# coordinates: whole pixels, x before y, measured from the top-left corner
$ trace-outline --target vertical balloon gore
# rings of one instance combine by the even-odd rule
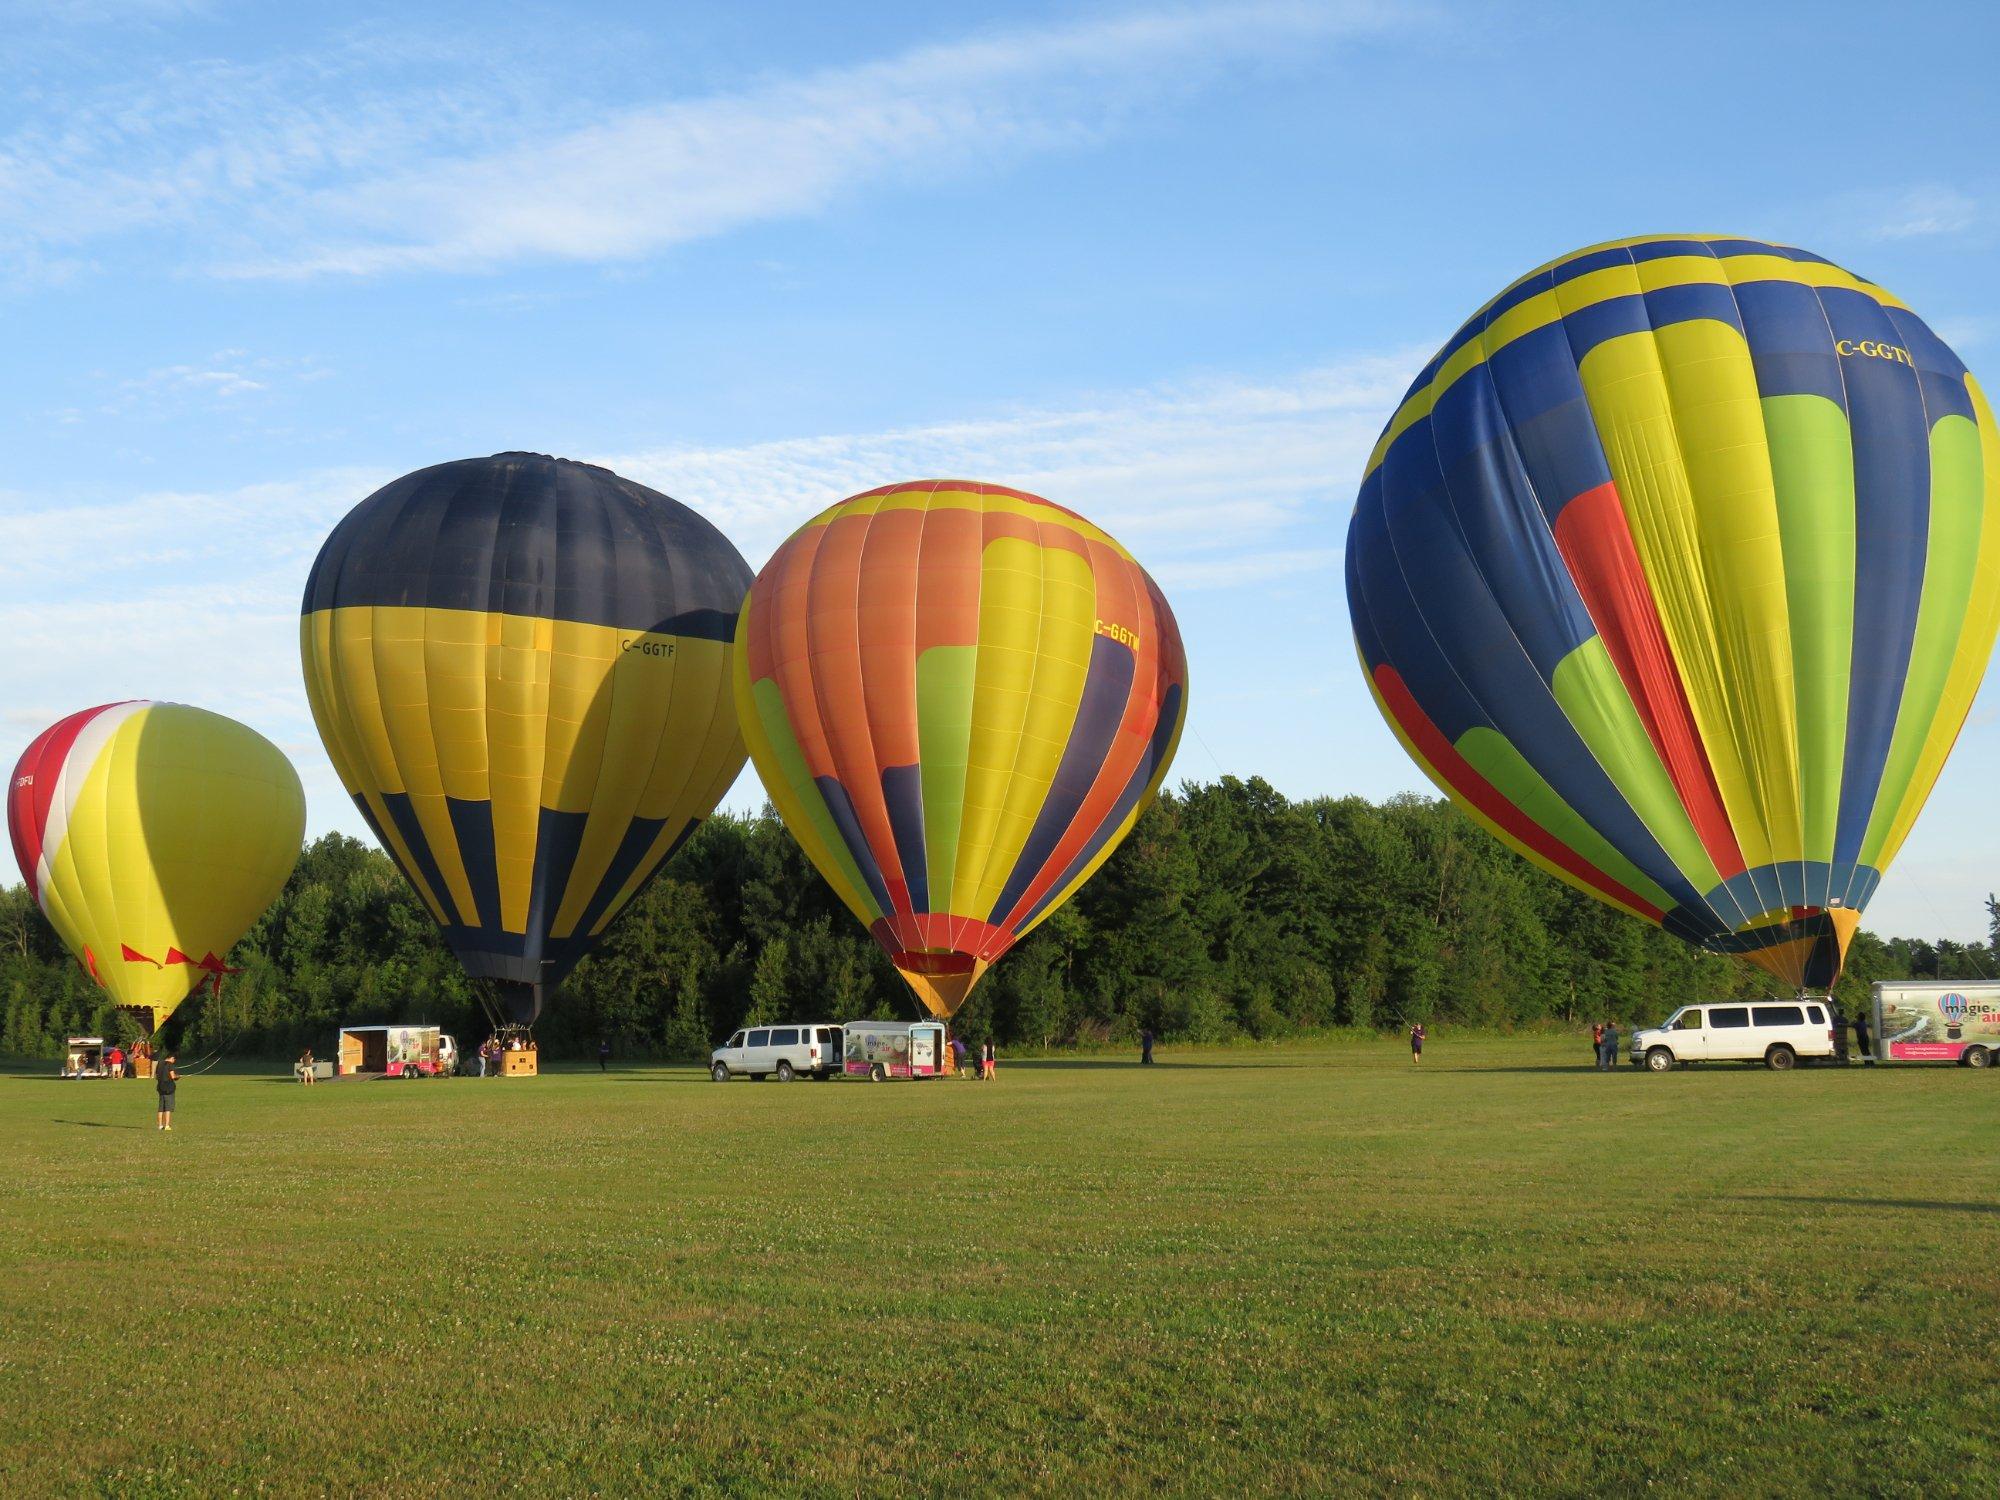
[[[1831,986],[1864,910],[1934,784],[1981,681],[2000,622],[2000,433],[1981,387],[1947,346],[1890,292],[1802,250],[1745,239],[1671,235],[1616,242],[1565,256],[1514,284],[1467,322],[1419,374],[1371,455],[1348,536],[1347,589],[1357,648],[1380,710],[1418,765],[1475,821],[1559,879],[1710,951],[1742,956],[1799,989]]]
[[[994,961],[1079,888],[1120,843],[1165,777],[1186,713],[1187,666],[1173,614],[1155,583],[1118,542],[1076,514],[1027,493],[956,480],[890,485],[842,502],[807,523],[780,547],[753,584],[737,627],[736,704],[750,752],[772,800],[816,867],[882,946],[926,1009],[943,1018],[956,1012]]]
[[[531,1025],[550,993],[708,814],[739,772],[745,758],[730,697],[731,637],[751,571],[722,533],[679,502],[595,466],[523,452],[435,465],[398,479],[361,502],[332,532],[309,575],[301,617],[301,654],[312,711],[331,760],[357,805],[473,978],[489,984],[505,1020]]]
[[[300,854],[306,815],[298,774],[277,747],[241,723],[186,705],[129,700],[72,714],[42,733],[16,764],[8,795],[8,821],[15,854],[30,893],[86,972],[119,1004],[155,1030],[199,987],[219,988],[231,949],[280,893]]]

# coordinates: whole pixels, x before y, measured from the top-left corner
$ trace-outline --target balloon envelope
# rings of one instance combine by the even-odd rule
[[[1560,878],[1713,951],[1741,954],[1799,987],[1830,985],[1863,910],[1934,783],[1981,680],[2000,620],[2000,435],[1981,389],[1946,345],[1893,294],[1802,250],[1735,238],[1642,237],[1580,251],[1519,280],[1465,324],[1420,374],[1376,446],[1349,531],[1346,584],[1359,652],[1382,713],[1429,776],[1488,830]]]
[[[397,479],[363,501],[334,529],[312,569],[303,604],[300,644],[308,692],[323,742],[346,787],[471,974],[499,986],[510,1020],[532,1023],[546,997],[728,789],[745,759],[729,692],[734,619],[752,574],[728,539],[685,505],[598,467],[528,453],[440,464]]]
[[[131,701],[84,710],[58,722],[33,741],[16,766],[8,797],[10,835],[27,886],[64,942],[120,1006],[135,1010],[157,1028],[200,983],[220,980],[230,950],[281,891],[300,854],[306,812],[300,779],[282,752],[253,730],[218,714],[180,704]]]
[[[990,964],[1085,882],[1123,838],[1165,777],[1186,713],[1186,664],[1174,617],[1158,587],[1121,545],[1084,519],[1032,494],[962,481],[925,481],[875,490],[834,505],[786,540],[756,579],[738,624],[737,706],[755,765],[777,808],[816,866],[881,944],[928,1010],[953,1014]]]

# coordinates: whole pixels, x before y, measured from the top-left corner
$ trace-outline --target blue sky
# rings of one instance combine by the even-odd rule
[[[518,447],[602,461],[702,509],[758,564],[795,523],[842,495],[895,479],[947,473],[1023,486],[1081,510],[1125,539],[1168,589],[1190,645],[1194,711],[1177,772],[1262,774],[1292,795],[1429,789],[1374,714],[1354,662],[1339,565],[1364,454],[1417,366],[1466,314],[1523,270],[1591,241],[1661,229],[1744,234],[1803,244],[1897,290],[1980,371],[2000,370],[2000,108],[1990,82],[2000,23],[1987,5],[930,4],[434,5],[271,6],[167,0],[0,1],[0,626],[0,756],[70,709],[130,695],[192,700],[251,722],[291,752],[307,784],[313,829],[358,827],[314,736],[297,673],[295,616],[305,570],[332,522],[379,483],[425,463]],[[1913,839],[1868,914],[1876,930],[1979,936],[1994,844],[2000,688],[1986,692]],[[730,805],[760,801],[749,771]]]

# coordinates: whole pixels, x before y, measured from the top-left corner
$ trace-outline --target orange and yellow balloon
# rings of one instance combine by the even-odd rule
[[[824,877],[881,944],[927,1010],[952,1015],[994,961],[1077,890],[1115,850],[1163,781],[1186,716],[1187,668],[1174,617],[1158,587],[1120,543],[1080,516],[1029,493],[963,481],[928,481],[889,486],[846,500],[815,517],[784,543],[757,577],[737,623],[734,691],[745,740],[771,799]]]
[[[200,985],[219,983],[230,950],[281,891],[300,854],[305,818],[304,796],[296,771],[277,747],[244,725],[205,710],[179,704],[130,701],[83,710],[51,726],[31,744],[15,768],[8,799],[10,835],[26,885],[66,945],[113,999],[156,1029]]]

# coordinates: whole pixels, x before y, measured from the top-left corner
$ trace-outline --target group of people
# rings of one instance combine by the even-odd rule
[[[517,1034],[504,1038],[492,1035],[477,1049],[478,1068],[477,1077],[501,1076],[505,1053],[534,1049],[533,1042]],[[608,1060],[608,1042],[600,1049],[600,1065]]]
[[[1607,1019],[1592,1023],[1594,1062],[1597,1071],[1615,1070],[1617,1066],[1620,1035],[1617,1024],[1614,1020]]]
[[[993,1042],[989,1039],[981,1046],[976,1068],[968,1072],[967,1062],[970,1051],[962,1039],[954,1035],[949,1043],[953,1056],[955,1069],[960,1075],[990,1081],[996,1077],[996,1050]]]
[[[150,1059],[152,1054],[148,1043],[140,1042],[129,1051],[118,1045],[114,1044],[104,1052],[102,1059],[103,1076],[114,1078],[126,1078],[138,1076],[140,1059]]]
[[[1854,1039],[1854,1049],[1865,1066],[1874,1066],[1875,1060],[1872,1051],[1868,1018],[1865,1011],[1857,1011],[1851,1019],[1844,1017],[1837,1007],[1830,1007],[1836,1052],[1836,1063],[1846,1066],[1852,1062],[1847,1041],[1847,1033],[1851,1028]]]

